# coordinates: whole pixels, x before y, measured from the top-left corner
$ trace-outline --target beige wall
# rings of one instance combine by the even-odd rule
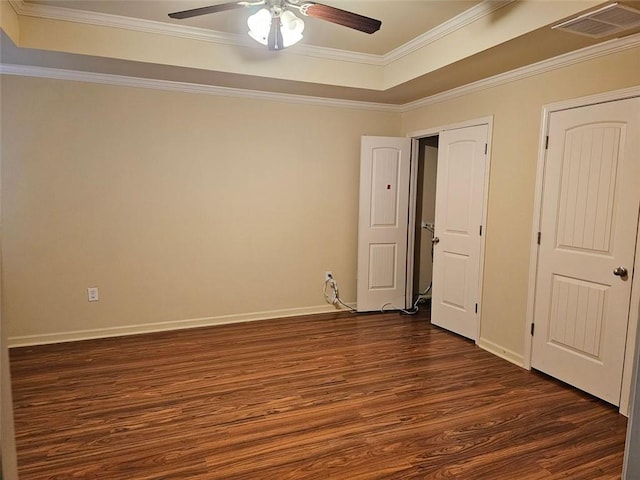
[[[12,402],[11,379],[9,364],[8,345],[8,339],[2,318],[1,308],[2,302],[2,295],[0,290],[0,479],[4,478],[9,479],[17,478],[17,459],[16,454]],[[2,284],[2,229],[1,214],[0,217],[0,287]],[[2,97],[0,94],[0,113],[2,112]],[[2,152],[0,149],[0,173],[1,171],[1,164]],[[0,76],[0,90],[1,88],[2,79]],[[0,213],[1,209],[1,194],[0,196]],[[0,124],[3,119],[0,114]]]
[[[124,328],[203,318],[207,320],[259,312],[315,311],[323,307],[322,272],[331,268],[339,282],[344,300],[355,301],[359,137],[363,135],[398,135],[490,115],[494,116],[483,297],[481,337],[516,360],[523,355],[531,226],[541,109],[543,104],[640,84],[640,49],[636,48],[399,114],[395,114],[20,77],[5,76],[2,83],[3,281],[3,328],[9,337]],[[99,286],[101,301],[87,303],[86,287]]]
[[[488,210],[482,313],[481,338],[515,360],[523,356],[530,246],[541,113],[544,104],[632,86],[640,84],[640,49],[636,48],[599,58],[435,104],[406,113],[403,117],[403,133],[445,125],[490,115],[494,116]]]
[[[192,94],[56,80],[5,76],[2,82],[2,217],[4,225],[3,254],[3,325],[9,337],[51,334],[152,324],[284,310],[329,308],[322,295],[324,270],[333,270],[345,301],[355,302],[355,285],[360,135],[399,135],[400,114]],[[99,286],[100,302],[88,303],[86,287]]]

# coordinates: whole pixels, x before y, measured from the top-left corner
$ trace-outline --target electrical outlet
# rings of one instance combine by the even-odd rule
[[[325,282],[333,278],[333,275],[331,271],[326,271],[325,274]]]
[[[96,287],[89,287],[91,288],[87,288],[88,300],[90,302],[99,301],[99,295],[98,288]]]
[[[421,228],[433,231],[435,227],[435,224],[431,222],[422,221],[421,224]]]

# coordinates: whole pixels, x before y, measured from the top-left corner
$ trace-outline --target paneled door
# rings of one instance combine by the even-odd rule
[[[484,201],[484,190],[487,159],[488,124],[443,131],[439,135],[438,166],[436,184],[435,226],[431,323],[477,341],[479,327],[478,306],[480,299],[481,242]]]
[[[532,347],[532,366],[609,402],[619,406],[629,312],[640,203],[640,99],[635,98],[550,113],[548,146],[545,163],[534,312],[534,333]]]
[[[357,310],[362,312],[379,310],[383,308],[394,309],[405,308],[406,293],[409,195],[409,185],[411,154],[411,138],[363,136],[361,143],[360,199],[359,209],[357,287]]]

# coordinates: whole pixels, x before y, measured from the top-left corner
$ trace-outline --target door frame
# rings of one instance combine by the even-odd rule
[[[412,138],[412,146],[410,180],[409,215],[409,230],[407,256],[406,301],[407,307],[411,307],[413,303],[413,283],[415,248],[416,203],[417,197],[418,172],[419,152],[417,145],[420,139],[434,136],[438,136],[445,131],[483,125],[487,125],[487,149],[485,170],[484,175],[482,217],[483,232],[480,238],[480,259],[478,285],[478,296],[479,300],[478,311],[478,329],[475,342],[477,345],[480,341],[483,288],[485,253],[485,243],[487,228],[487,211],[490,169],[490,163],[492,147],[493,115],[456,123],[439,126],[407,133],[406,136]]]
[[[539,246],[537,242],[537,235],[540,227],[546,155],[546,138],[548,134],[551,114],[555,112],[597,104],[634,98],[640,96],[640,86],[581,97],[543,105],[541,117],[541,123],[538,147],[538,154],[534,203],[533,222],[530,241],[530,253],[527,304],[525,320],[525,331],[523,367],[530,371],[532,367],[531,362],[533,337],[531,333],[530,327],[534,322],[534,305],[536,293],[536,284],[538,265]],[[636,274],[632,280],[631,291],[631,300],[626,342],[621,394],[619,412],[628,417],[636,333],[638,327],[640,303],[640,253],[640,227],[636,242],[636,253],[634,266]]]

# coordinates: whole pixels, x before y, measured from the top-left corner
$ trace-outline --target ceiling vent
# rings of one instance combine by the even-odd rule
[[[627,6],[615,3],[605,7],[569,20],[554,26],[552,28],[595,38],[599,38],[611,35],[640,26],[640,11]]]

